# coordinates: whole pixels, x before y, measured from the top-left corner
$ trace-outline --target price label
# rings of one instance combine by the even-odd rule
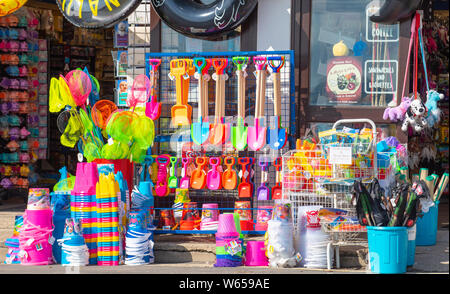
[[[329,162],[330,164],[351,165],[352,163],[352,147],[330,147],[330,153]]]

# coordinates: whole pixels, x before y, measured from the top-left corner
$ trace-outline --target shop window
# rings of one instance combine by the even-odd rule
[[[369,17],[374,9],[372,5],[377,1],[363,0],[359,1],[347,0],[313,0],[311,4],[310,61],[310,105],[319,106],[362,106],[385,107],[395,99],[398,87],[399,29],[399,24],[389,25],[378,24],[370,21]]]

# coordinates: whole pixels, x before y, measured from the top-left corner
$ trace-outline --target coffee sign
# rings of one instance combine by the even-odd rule
[[[370,21],[370,16],[376,14],[379,10],[381,6],[380,1],[371,1],[366,8],[366,40],[369,42],[397,42],[399,39],[399,23],[392,25],[388,25],[377,23]]]

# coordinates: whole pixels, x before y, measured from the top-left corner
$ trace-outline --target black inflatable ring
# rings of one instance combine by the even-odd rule
[[[393,24],[397,22],[401,21],[411,16],[418,8],[420,4],[421,0],[386,0],[383,5],[375,15],[370,16],[370,20],[373,22],[385,24]]]
[[[112,26],[128,16],[138,7],[142,0],[112,0],[82,1],[82,2],[75,0],[56,0],[59,9],[63,15],[69,22],[75,26],[89,29],[102,28],[107,28]],[[82,3],[81,11],[80,8],[80,3]]]
[[[181,34],[196,38],[213,39],[223,35],[232,31],[240,25],[251,13],[255,8],[257,4],[258,0],[217,0],[209,4],[204,4],[197,0],[152,0],[152,4],[159,17],[170,27]]]

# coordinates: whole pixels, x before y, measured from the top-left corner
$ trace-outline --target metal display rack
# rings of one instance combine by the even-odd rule
[[[346,217],[350,217],[356,221],[336,222],[336,219],[329,219],[325,218],[320,220],[322,230],[330,235],[327,254],[328,266],[330,270],[334,248],[336,260],[336,267],[340,268],[339,255],[339,246],[346,246],[355,245],[367,247],[367,232],[366,227],[359,224],[356,212],[356,203],[352,191],[354,180],[360,180],[367,183],[376,178],[388,188],[390,180],[394,179],[396,171],[402,166],[407,166],[407,156],[399,158],[396,154],[391,154],[387,152],[377,152],[377,133],[375,124],[371,120],[363,119],[354,120],[338,120],[331,129],[335,129],[340,125],[344,124],[365,123],[371,125],[372,135],[372,141],[363,143],[318,144],[314,150],[292,150],[283,155],[282,171],[283,179],[283,198],[292,202],[294,227],[297,227],[299,207],[312,205],[324,208],[334,208],[347,211]],[[351,164],[330,164],[332,147],[348,147],[351,151]]]
[[[295,113],[294,64],[294,51],[284,51],[220,52],[149,53],[145,54],[146,73],[149,77],[149,59],[162,59],[158,72],[157,85],[157,100],[163,104],[160,118],[155,123],[155,143],[152,154],[167,154],[178,157],[180,163],[182,156],[194,158],[200,155],[209,157],[214,156],[222,157],[226,156],[241,157],[250,157],[255,159],[251,180],[254,186],[254,192],[252,198],[239,198],[237,188],[233,190],[210,190],[206,188],[201,190],[189,189],[189,198],[201,208],[204,203],[218,203],[220,212],[233,212],[235,201],[250,201],[253,220],[257,219],[258,206],[273,206],[273,200],[257,200],[256,190],[261,185],[261,168],[258,164],[258,160],[263,157],[268,158],[272,163],[295,144],[293,135],[296,131]],[[270,149],[269,144],[256,152],[248,150],[238,152],[232,149],[216,150],[212,148],[203,148],[192,143],[190,136],[190,127],[174,127],[170,125],[171,118],[170,107],[176,103],[175,82],[170,79],[168,75],[170,71],[170,60],[181,58],[192,59],[196,57],[215,58],[230,58],[226,72],[228,76],[225,86],[226,107],[225,108],[226,122],[233,123],[237,112],[237,86],[236,66],[230,61],[233,56],[241,56],[250,57],[246,70],[247,74],[246,83],[245,116],[250,118],[246,121],[249,125],[253,125],[253,117],[255,110],[256,78],[254,73],[256,69],[252,60],[252,56],[285,56],[285,64],[280,71],[281,81],[281,125],[288,130],[287,142],[284,148],[279,150]],[[189,88],[188,104],[192,106],[192,122],[197,122],[198,103],[197,80],[191,76]],[[273,83],[269,73],[266,86],[265,114],[266,122],[270,122],[274,112],[273,93]],[[155,197],[155,217],[158,218],[158,211],[172,209],[175,197],[174,192],[165,197]],[[215,83],[212,79],[208,84],[208,104],[209,122],[214,121],[213,117],[215,104]],[[215,232],[209,231],[158,230],[154,233],[193,234],[210,234]],[[276,168],[270,163],[268,170],[267,178],[270,189],[275,183]],[[170,145],[170,141],[174,133],[182,133],[175,147]],[[266,231],[242,231],[247,234],[262,234]],[[236,161],[235,169],[239,174],[240,168]],[[181,164],[179,163],[177,176],[181,174]],[[215,71],[211,66],[210,75]],[[187,152],[186,145],[190,146]],[[139,164],[135,168],[140,169]]]

